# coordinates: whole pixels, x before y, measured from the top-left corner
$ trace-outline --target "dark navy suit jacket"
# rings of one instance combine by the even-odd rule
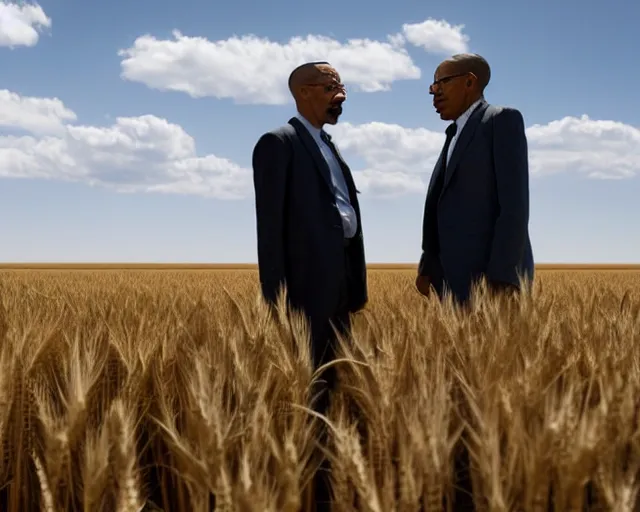
[[[350,276],[345,275],[345,247],[341,216],[337,207],[329,168],[314,140],[301,122],[294,117],[285,125],[261,136],[254,149],[252,158],[256,209],[259,274],[262,292],[267,301],[274,302],[281,286],[286,286],[290,304],[306,313],[312,322],[325,322],[337,313],[346,277],[349,293],[348,310],[353,313],[363,308],[368,299],[365,258],[361,217],[356,188],[349,168],[338,152],[338,159],[344,171],[351,203],[356,213],[358,228],[347,253]]]
[[[438,173],[442,172],[442,154],[435,166],[426,199],[423,226],[422,255],[419,266],[419,274],[430,276],[437,291],[441,294],[446,286],[461,302],[468,299],[473,282],[483,276],[490,280],[519,286],[519,276],[532,281],[534,273],[534,262],[528,228],[529,218],[529,174],[527,142],[523,117],[517,109],[493,106],[482,100],[468,120],[459,136],[446,169],[443,188],[437,198],[434,193],[434,183]],[[437,209],[437,233],[431,233],[432,227],[428,217],[433,201]],[[433,236],[437,237],[439,248],[432,247]]]

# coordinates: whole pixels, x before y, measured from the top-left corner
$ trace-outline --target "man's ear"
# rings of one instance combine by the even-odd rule
[[[466,87],[471,87],[476,83],[478,82],[478,79],[476,75],[472,72],[469,73],[470,79],[468,79],[466,85],[468,86]]]
[[[308,87],[304,86],[300,86],[298,90],[298,97],[300,97],[302,99],[308,99],[310,92]]]

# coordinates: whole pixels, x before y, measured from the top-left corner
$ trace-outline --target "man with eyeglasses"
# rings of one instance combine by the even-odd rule
[[[446,131],[446,141],[432,174],[425,202],[422,239],[422,251],[416,283],[417,290],[428,296],[433,288],[441,298],[447,289],[459,303],[467,303],[473,284],[483,278],[493,292],[519,291],[521,277],[531,282],[534,272],[534,262],[528,229],[529,215],[529,177],[527,144],[523,115],[514,108],[492,106],[485,100],[484,93],[491,76],[490,66],[484,58],[476,54],[458,54],[444,61],[437,68],[429,92],[433,97],[433,105],[442,120],[451,122]]]
[[[337,71],[326,62],[310,62],[297,67],[289,76],[289,87],[297,108],[297,114],[283,126],[262,135],[255,146],[252,158],[256,209],[259,273],[262,293],[268,303],[275,305],[280,290],[286,286],[289,306],[304,313],[309,322],[313,365],[316,369],[335,358],[336,343],[333,328],[346,335],[350,328],[350,314],[362,310],[368,299],[363,234],[357,192],[351,172],[331,138],[323,129],[325,124],[333,125],[338,122],[346,96],[346,90]],[[330,390],[335,386],[335,368],[329,367],[314,390],[314,410],[327,414]],[[316,480],[316,510],[330,510],[328,487],[325,478]]]

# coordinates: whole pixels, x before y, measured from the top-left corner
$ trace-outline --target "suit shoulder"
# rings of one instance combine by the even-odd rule
[[[255,145],[255,149],[260,146],[276,144],[281,145],[287,144],[295,134],[294,128],[290,125],[283,125],[263,133],[258,139]]]
[[[486,118],[496,118],[518,120],[524,120],[523,116],[520,110],[514,107],[498,105],[489,105],[486,111]]]
[[[294,127],[289,124],[285,124],[283,125],[268,131],[264,133],[260,138],[272,138],[285,139],[290,137],[296,133]]]

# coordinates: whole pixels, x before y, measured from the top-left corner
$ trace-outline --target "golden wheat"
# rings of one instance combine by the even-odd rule
[[[489,295],[481,288],[467,310],[419,296],[413,288],[413,271],[370,271],[370,305],[354,318],[353,338],[342,340],[341,358],[335,363],[340,381],[327,419],[309,411],[314,373],[310,363],[306,326],[300,317],[289,318],[281,307],[276,319],[260,300],[256,271],[98,271],[2,271],[0,293],[0,510],[171,511],[310,511],[310,485],[321,455],[330,457],[336,510],[390,511],[453,510],[469,492],[477,510],[496,511],[596,510],[631,511],[637,506],[640,461],[640,272],[539,272],[533,292],[514,301]],[[317,447],[318,422],[328,423],[328,443]],[[468,457],[468,482],[459,476]]]

